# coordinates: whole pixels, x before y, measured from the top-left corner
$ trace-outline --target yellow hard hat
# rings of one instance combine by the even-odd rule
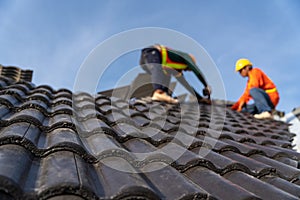
[[[236,66],[235,71],[239,71],[245,67],[248,66],[252,66],[252,64],[248,59],[243,58],[239,59],[236,63]]]

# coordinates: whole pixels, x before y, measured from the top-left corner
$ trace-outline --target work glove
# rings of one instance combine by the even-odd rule
[[[204,96],[209,96],[210,95],[212,91],[211,92],[211,87],[210,86],[206,86],[203,90],[202,92]]]
[[[240,112],[246,103],[243,101],[239,101],[237,102],[233,105],[231,107],[232,110],[236,110],[236,111]]]
[[[211,105],[212,101],[209,99],[207,98],[203,98],[197,101],[200,103],[202,103]]]
[[[237,102],[231,106],[232,111],[233,110],[237,110],[239,107],[239,103]]]

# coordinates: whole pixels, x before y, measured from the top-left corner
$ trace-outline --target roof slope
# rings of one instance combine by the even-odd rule
[[[222,108],[195,104],[169,105],[156,102],[136,101],[127,101],[99,94],[94,97],[85,93],[73,95],[70,91],[63,89],[55,91],[49,86],[36,86],[27,82],[16,82],[2,77],[0,83],[0,199],[131,199],[168,199],[172,200],[183,199],[299,199],[300,195],[299,164],[300,154],[291,149],[291,143],[294,135],[288,132],[288,125],[282,122],[270,120],[259,121],[249,116],[226,109],[224,114],[217,112]],[[215,133],[222,128],[220,135]]]

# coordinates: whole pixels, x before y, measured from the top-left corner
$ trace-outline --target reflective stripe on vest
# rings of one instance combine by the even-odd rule
[[[162,62],[162,66],[165,67],[178,70],[183,70],[187,68],[187,65],[182,63],[172,62],[168,57],[167,48],[161,45],[160,48],[161,48]]]
[[[277,90],[277,88],[271,88],[273,89],[269,89],[265,90],[266,93],[270,93],[278,91]]]

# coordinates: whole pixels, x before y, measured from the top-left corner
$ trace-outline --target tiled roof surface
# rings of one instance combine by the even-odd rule
[[[99,94],[94,96],[84,93],[73,95],[69,90],[63,89],[55,91],[49,86],[36,86],[27,82],[15,83],[5,77],[0,80],[0,199],[76,199],[167,199],[171,200],[186,199],[300,199],[300,173],[299,166],[300,154],[292,150],[291,144],[294,134],[289,133],[287,123],[271,120],[257,120],[250,116],[227,109],[222,113],[222,107],[217,106],[192,104],[170,105],[156,102],[136,101],[127,101]]]

